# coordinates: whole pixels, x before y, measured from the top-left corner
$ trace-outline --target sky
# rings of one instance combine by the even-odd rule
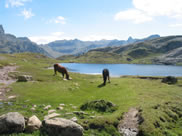
[[[104,39],[109,40],[113,39],[126,40],[130,35],[134,38],[143,38],[153,34],[158,34],[162,36],[175,35],[182,35],[182,0],[0,0],[0,24],[2,24],[4,28],[6,33],[12,34],[18,37],[27,37],[33,41],[39,44],[43,44],[51,42],[51,41],[67,39],[78,39],[86,41],[100,40]]]

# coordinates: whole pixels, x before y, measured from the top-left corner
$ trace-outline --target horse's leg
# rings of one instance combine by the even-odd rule
[[[58,73],[55,73],[58,71],[54,68],[54,72],[53,76],[54,76]]]
[[[108,74],[108,81],[110,84],[110,76]]]
[[[64,80],[64,73],[62,71],[62,76]]]
[[[103,83],[105,86],[107,78],[105,75],[103,77],[104,83]]]

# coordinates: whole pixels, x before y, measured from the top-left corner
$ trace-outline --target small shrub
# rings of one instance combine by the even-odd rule
[[[94,110],[100,112],[115,112],[113,111],[117,110],[117,106],[111,102],[110,102],[103,100],[97,100],[93,101],[87,102],[80,107],[81,110]]]

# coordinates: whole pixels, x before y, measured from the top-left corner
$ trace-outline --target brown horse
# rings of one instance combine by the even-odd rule
[[[57,71],[61,73],[64,79],[64,74],[66,74],[66,79],[69,80],[69,76],[68,72],[66,68],[58,64],[54,64],[54,73],[55,71],[54,76],[58,73],[56,73]]]
[[[103,78],[104,82],[103,85],[105,85],[106,83],[107,78],[110,84],[110,80],[109,71],[108,69],[104,69],[102,73],[103,74]]]

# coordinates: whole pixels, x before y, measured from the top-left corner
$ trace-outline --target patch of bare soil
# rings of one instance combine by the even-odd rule
[[[137,136],[139,133],[139,128],[138,130],[139,125],[141,122],[141,116],[139,115],[139,111],[135,108],[130,108],[128,112],[124,114],[124,116],[122,120],[120,122],[118,126],[119,133],[123,135],[124,136]]]
[[[6,66],[0,69],[0,100],[4,100],[8,99],[6,97],[6,92],[10,91],[10,88],[8,88],[9,85],[17,81],[15,80],[17,79],[14,79],[8,76],[9,71],[10,72],[14,72],[16,70],[17,66]]]

